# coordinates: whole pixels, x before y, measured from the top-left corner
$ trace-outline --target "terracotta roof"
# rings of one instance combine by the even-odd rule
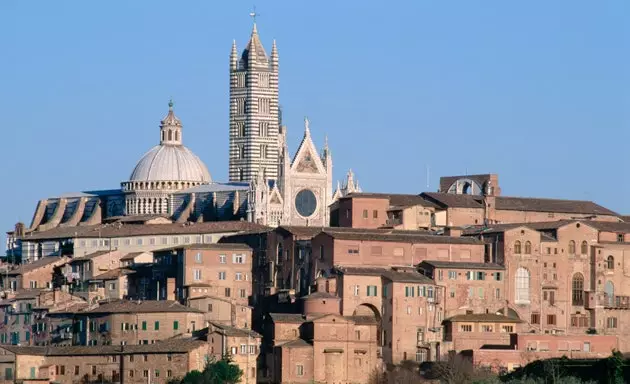
[[[2,345],[1,348],[17,355],[58,356],[108,355],[148,354],[171,353],[185,353],[200,347],[207,345],[206,341],[187,339],[168,339],[151,344],[143,345],[108,345],[86,346],[68,346],[64,347],[46,346],[35,347]]]
[[[568,213],[619,216],[618,214],[593,202],[589,201],[568,200],[560,199],[534,198],[514,197],[500,196],[496,198],[496,209],[503,210],[533,211],[542,212]]]
[[[143,301],[117,300],[115,301],[102,303],[97,308],[84,312],[85,313],[95,314],[122,313],[149,313],[172,312],[182,312],[205,313],[197,309],[185,306],[175,301],[167,300],[155,301],[157,300]]]
[[[301,314],[289,313],[269,313],[269,317],[275,322],[284,322],[301,323],[306,321],[306,317],[305,316]]]
[[[9,275],[17,275],[27,273],[36,270],[36,269],[46,267],[52,264],[64,261],[68,259],[66,257],[52,256],[47,256],[39,259],[33,262],[27,264],[23,264],[19,267],[13,270],[10,270],[6,273]]]
[[[297,339],[285,343],[279,346],[282,348],[301,348],[312,347],[314,346],[310,343],[302,339]]]
[[[435,283],[433,280],[426,276],[414,271],[398,271],[393,269],[374,267],[373,268],[367,267],[352,267],[338,266],[334,269],[342,274],[351,275],[381,276],[394,282],[411,282],[421,284],[429,284],[434,285]]]
[[[469,237],[457,237],[434,235],[428,234],[425,232],[420,232],[416,234],[408,231],[404,233],[389,233],[359,232],[340,232],[332,230],[323,232],[334,239],[343,240],[370,241],[397,242],[403,243],[426,244],[482,244],[479,240]]]
[[[137,257],[148,252],[132,252],[127,254],[120,259],[122,261],[133,260]]]
[[[454,194],[434,192],[425,192],[421,194],[421,196],[443,208],[449,207],[454,208],[476,208],[480,209],[484,208],[483,199],[481,196],[469,195]]]
[[[301,237],[309,237],[311,238],[323,231],[323,227],[303,226],[279,226],[276,230],[284,231],[296,236]]]
[[[487,313],[489,314],[468,314],[456,315],[450,318],[443,320],[449,322],[484,322],[507,323],[522,323],[521,319],[517,319],[497,314]]]
[[[505,267],[501,265],[492,263],[465,262],[445,261],[426,260],[419,264],[421,268],[424,265],[428,265],[437,268],[464,269],[492,270],[505,270]]]
[[[102,250],[103,251],[98,251],[88,254],[81,256],[75,256],[69,263],[78,262],[89,260],[112,253],[116,252],[118,251],[114,251]]]
[[[630,222],[630,215],[620,215],[619,218],[624,222]]]
[[[340,299],[339,297],[333,294],[326,292],[321,292],[317,291],[302,297],[302,299]]]
[[[224,233],[267,229],[268,227],[245,221],[218,221],[214,222],[159,224],[109,224],[88,226],[66,227],[58,227],[42,232],[32,232],[20,239],[27,240],[60,239],[67,238],[96,238],[100,237],[111,238],[135,236],[158,235],[195,234],[218,233]]]
[[[134,274],[136,272],[135,271],[125,268],[118,268],[106,272],[96,276],[89,280],[92,281],[113,280],[118,278],[124,275]]]
[[[351,193],[339,199],[365,198],[382,199],[389,200],[389,206],[406,207],[420,205],[427,207],[439,207],[434,202],[426,200],[422,195],[416,194],[405,194],[383,193],[364,193],[362,192],[358,193]]]
[[[261,338],[262,336],[253,330],[247,329],[238,328],[214,322],[210,322],[213,328],[213,330],[226,336],[243,337]]]
[[[249,251],[253,250],[245,244],[239,243],[209,243],[207,244],[190,244],[182,245],[155,250],[152,252],[157,252],[177,250],[181,249],[188,250],[230,250]]]

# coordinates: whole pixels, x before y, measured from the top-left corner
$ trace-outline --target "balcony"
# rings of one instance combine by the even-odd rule
[[[609,295],[605,293],[601,292],[586,292],[586,298],[585,309],[593,309],[597,307],[602,307],[612,309],[630,309],[630,296]]]

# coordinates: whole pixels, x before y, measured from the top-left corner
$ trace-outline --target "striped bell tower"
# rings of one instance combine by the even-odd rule
[[[233,182],[243,181],[248,182],[256,180],[260,171],[264,180],[277,179],[278,171],[278,146],[279,123],[278,100],[278,53],[274,39],[270,57],[268,57],[258,35],[256,23],[254,23],[250,39],[239,59],[237,51],[236,42],[233,42],[230,58],[230,109],[229,154],[229,180]]]

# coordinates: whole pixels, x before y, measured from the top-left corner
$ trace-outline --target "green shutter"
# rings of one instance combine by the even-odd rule
[[[178,330],[179,326],[179,325],[178,321],[174,321],[173,325],[173,329],[176,330]]]
[[[155,330],[159,330],[159,321],[155,321],[154,328]]]
[[[142,330],[147,330],[147,323],[146,321],[142,321]]]

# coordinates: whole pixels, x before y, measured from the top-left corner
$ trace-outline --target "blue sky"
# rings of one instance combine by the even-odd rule
[[[627,142],[630,138],[630,2],[625,0],[483,1],[266,1],[257,2],[259,32],[267,51],[276,38],[280,57],[280,98],[293,152],[302,136],[304,115],[308,115],[319,148],[328,134],[338,180],[352,167],[365,191],[415,193],[427,190],[426,166],[430,167],[430,191],[437,188],[439,176],[469,173],[498,173],[504,195],[592,199],[616,211],[630,213]],[[2,114],[0,224],[4,232],[20,219],[29,224],[38,199],[71,191],[114,188],[127,178],[141,155],[158,141],[158,125],[172,96],[184,125],[184,141],[207,165],[215,181],[227,180],[228,118],[228,58],[233,38],[242,50],[251,30],[251,2],[191,0],[44,1],[4,0],[0,2],[0,110]]]

